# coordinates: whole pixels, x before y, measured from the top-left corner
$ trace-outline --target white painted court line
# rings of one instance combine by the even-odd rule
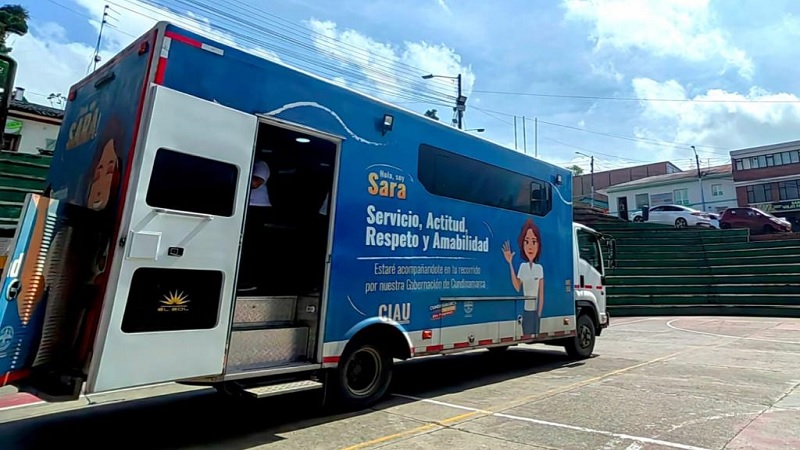
[[[496,417],[558,428],[565,429],[631,441],[635,444],[650,444],[679,449],[686,450],[711,450],[706,448],[643,437],[635,436],[622,433],[617,433],[589,428],[541,420],[525,417],[483,410],[476,408],[439,401],[400,394],[394,394],[395,396],[411,400],[423,402],[451,408],[480,413]],[[628,448],[638,448],[635,446]]]
[[[682,319],[673,319],[666,323],[667,327],[677,331],[681,331],[691,333],[715,337],[754,341],[778,343],[791,344],[800,345],[800,341],[789,341],[773,339],[761,338],[744,337],[699,331],[681,328],[672,324],[674,322]]]
[[[665,320],[662,318],[646,318],[642,319],[627,321],[618,321],[613,323],[608,327],[610,328],[622,326],[630,324],[634,324],[644,322],[658,320]],[[612,320],[613,322],[613,317]]]

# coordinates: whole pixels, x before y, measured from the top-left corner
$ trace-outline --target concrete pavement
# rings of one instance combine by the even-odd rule
[[[595,358],[571,363],[559,348],[540,346],[517,348],[498,356],[484,351],[412,361],[398,366],[391,397],[374,409],[350,414],[333,414],[320,407],[321,397],[313,392],[254,402],[235,402],[220,397],[210,390],[169,385],[112,393],[63,404],[36,404],[0,409],[0,445],[1,449],[49,448],[51,442],[88,448],[124,445],[128,448],[313,449],[395,448],[400,449],[458,447],[462,448],[639,449],[691,449],[800,448],[800,320],[759,318],[633,318],[617,319],[598,341]],[[113,441],[104,441],[103,436],[113,436]]]

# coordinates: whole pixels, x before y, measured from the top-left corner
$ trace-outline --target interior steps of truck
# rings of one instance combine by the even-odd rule
[[[322,382],[311,380],[299,380],[270,385],[246,387],[242,387],[242,389],[245,394],[258,399],[277,395],[320,389],[324,386]]]
[[[287,327],[292,325],[295,321],[297,317],[296,307],[297,303],[297,296],[237,296],[236,301],[233,325],[235,329],[274,328]]]

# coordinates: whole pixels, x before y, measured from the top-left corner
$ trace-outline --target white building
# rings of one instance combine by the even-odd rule
[[[53,151],[65,111],[59,109],[28,102],[23,96],[24,90],[17,89],[11,102],[4,132],[4,145],[2,150],[24,153],[39,154]]]
[[[627,210],[629,219],[636,213],[641,211],[643,206],[653,207],[658,205],[669,204],[682,205],[709,212],[720,212],[729,207],[737,207],[737,199],[730,164],[702,169],[702,195],[696,171],[686,171],[644,178],[608,187],[600,191],[609,197],[609,214],[618,216],[620,210]]]

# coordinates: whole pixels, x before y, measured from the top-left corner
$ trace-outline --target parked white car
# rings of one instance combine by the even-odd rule
[[[711,220],[711,224],[712,228],[719,229],[721,228],[720,221],[720,215],[717,213],[708,213],[709,217]]]
[[[694,227],[714,227],[712,220],[708,214],[695,209],[680,205],[660,205],[649,209],[649,216],[647,222],[669,225],[673,225],[677,228]],[[633,220],[636,222],[644,222],[643,217],[641,212],[634,214]]]

